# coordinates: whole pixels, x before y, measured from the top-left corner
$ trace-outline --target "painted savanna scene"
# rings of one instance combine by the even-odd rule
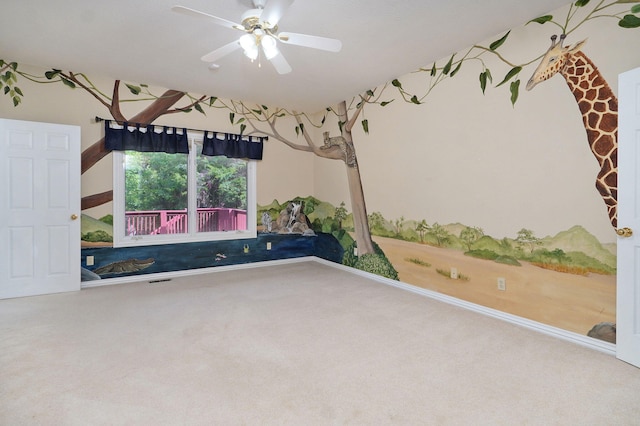
[[[582,227],[576,226],[552,236],[536,236],[533,231],[524,228],[511,238],[497,239],[485,234],[480,228],[461,224],[441,224],[403,218],[387,219],[379,212],[369,213],[368,218],[373,241],[378,253],[383,253],[384,260],[375,260],[373,266],[361,256],[354,256],[354,249],[357,245],[352,237],[353,216],[346,211],[343,203],[337,206],[311,197],[299,197],[282,203],[275,200],[270,204],[258,208],[260,215],[268,214],[274,219],[292,203],[300,205],[313,231],[333,234],[346,252],[342,263],[373,272],[383,276],[481,305],[581,334],[586,334],[597,324],[615,322],[616,296],[616,265],[615,244],[602,244]]]

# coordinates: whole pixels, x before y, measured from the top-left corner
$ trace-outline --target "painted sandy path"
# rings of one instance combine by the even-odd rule
[[[400,281],[485,306],[585,335],[595,324],[605,321],[615,322],[616,300],[616,276],[592,274],[587,277],[545,270],[525,262],[520,267],[501,264],[466,256],[460,251],[374,236],[374,240],[383,250],[398,272]],[[470,281],[453,280],[437,273],[436,269],[450,270],[453,266],[464,276]],[[497,290],[497,277],[506,278],[506,291]],[[404,260],[409,258],[416,259],[432,264],[429,268]]]

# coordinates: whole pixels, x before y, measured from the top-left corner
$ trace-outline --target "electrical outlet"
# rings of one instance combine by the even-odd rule
[[[93,266],[95,262],[94,256],[87,256],[86,259],[86,265],[89,266]]]
[[[506,291],[506,279],[501,277],[497,279],[497,286],[498,290],[502,291]]]
[[[267,250],[271,250],[272,248],[272,244],[271,242],[267,242],[266,244],[266,248]]]
[[[457,268],[452,267],[450,270],[450,278],[454,279],[458,279],[458,272]]]
[[[358,252],[357,247],[354,247],[353,252],[354,255],[357,256],[358,256]]]

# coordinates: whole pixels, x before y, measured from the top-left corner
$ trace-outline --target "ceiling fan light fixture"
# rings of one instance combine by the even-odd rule
[[[342,44],[339,40],[305,34],[289,33],[279,33],[278,24],[281,18],[295,0],[251,0],[254,8],[246,11],[242,16],[241,24],[187,7],[177,6],[172,7],[173,11],[183,14],[207,19],[218,25],[243,32],[243,36],[202,56],[201,61],[213,63],[212,69],[217,66],[216,61],[237,50],[242,49],[244,54],[253,61],[258,61],[258,67],[262,57],[269,60],[279,74],[287,74],[293,70],[278,47],[279,42],[333,52],[341,51]],[[246,3],[250,0],[238,0]]]
[[[259,52],[256,38],[251,34],[246,34],[239,38],[239,42],[243,50],[245,55],[252,60],[256,60]]]
[[[261,38],[261,45],[266,58],[269,60],[276,56],[279,52],[277,46],[277,41],[272,35],[267,35]]]

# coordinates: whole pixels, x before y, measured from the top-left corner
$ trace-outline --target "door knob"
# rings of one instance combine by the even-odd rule
[[[73,220],[77,220],[78,218],[79,217],[75,214],[72,214],[70,218]]]
[[[616,230],[617,235],[627,238],[627,237],[631,237],[633,234],[633,230],[627,227],[623,227],[625,228],[620,228]]]

